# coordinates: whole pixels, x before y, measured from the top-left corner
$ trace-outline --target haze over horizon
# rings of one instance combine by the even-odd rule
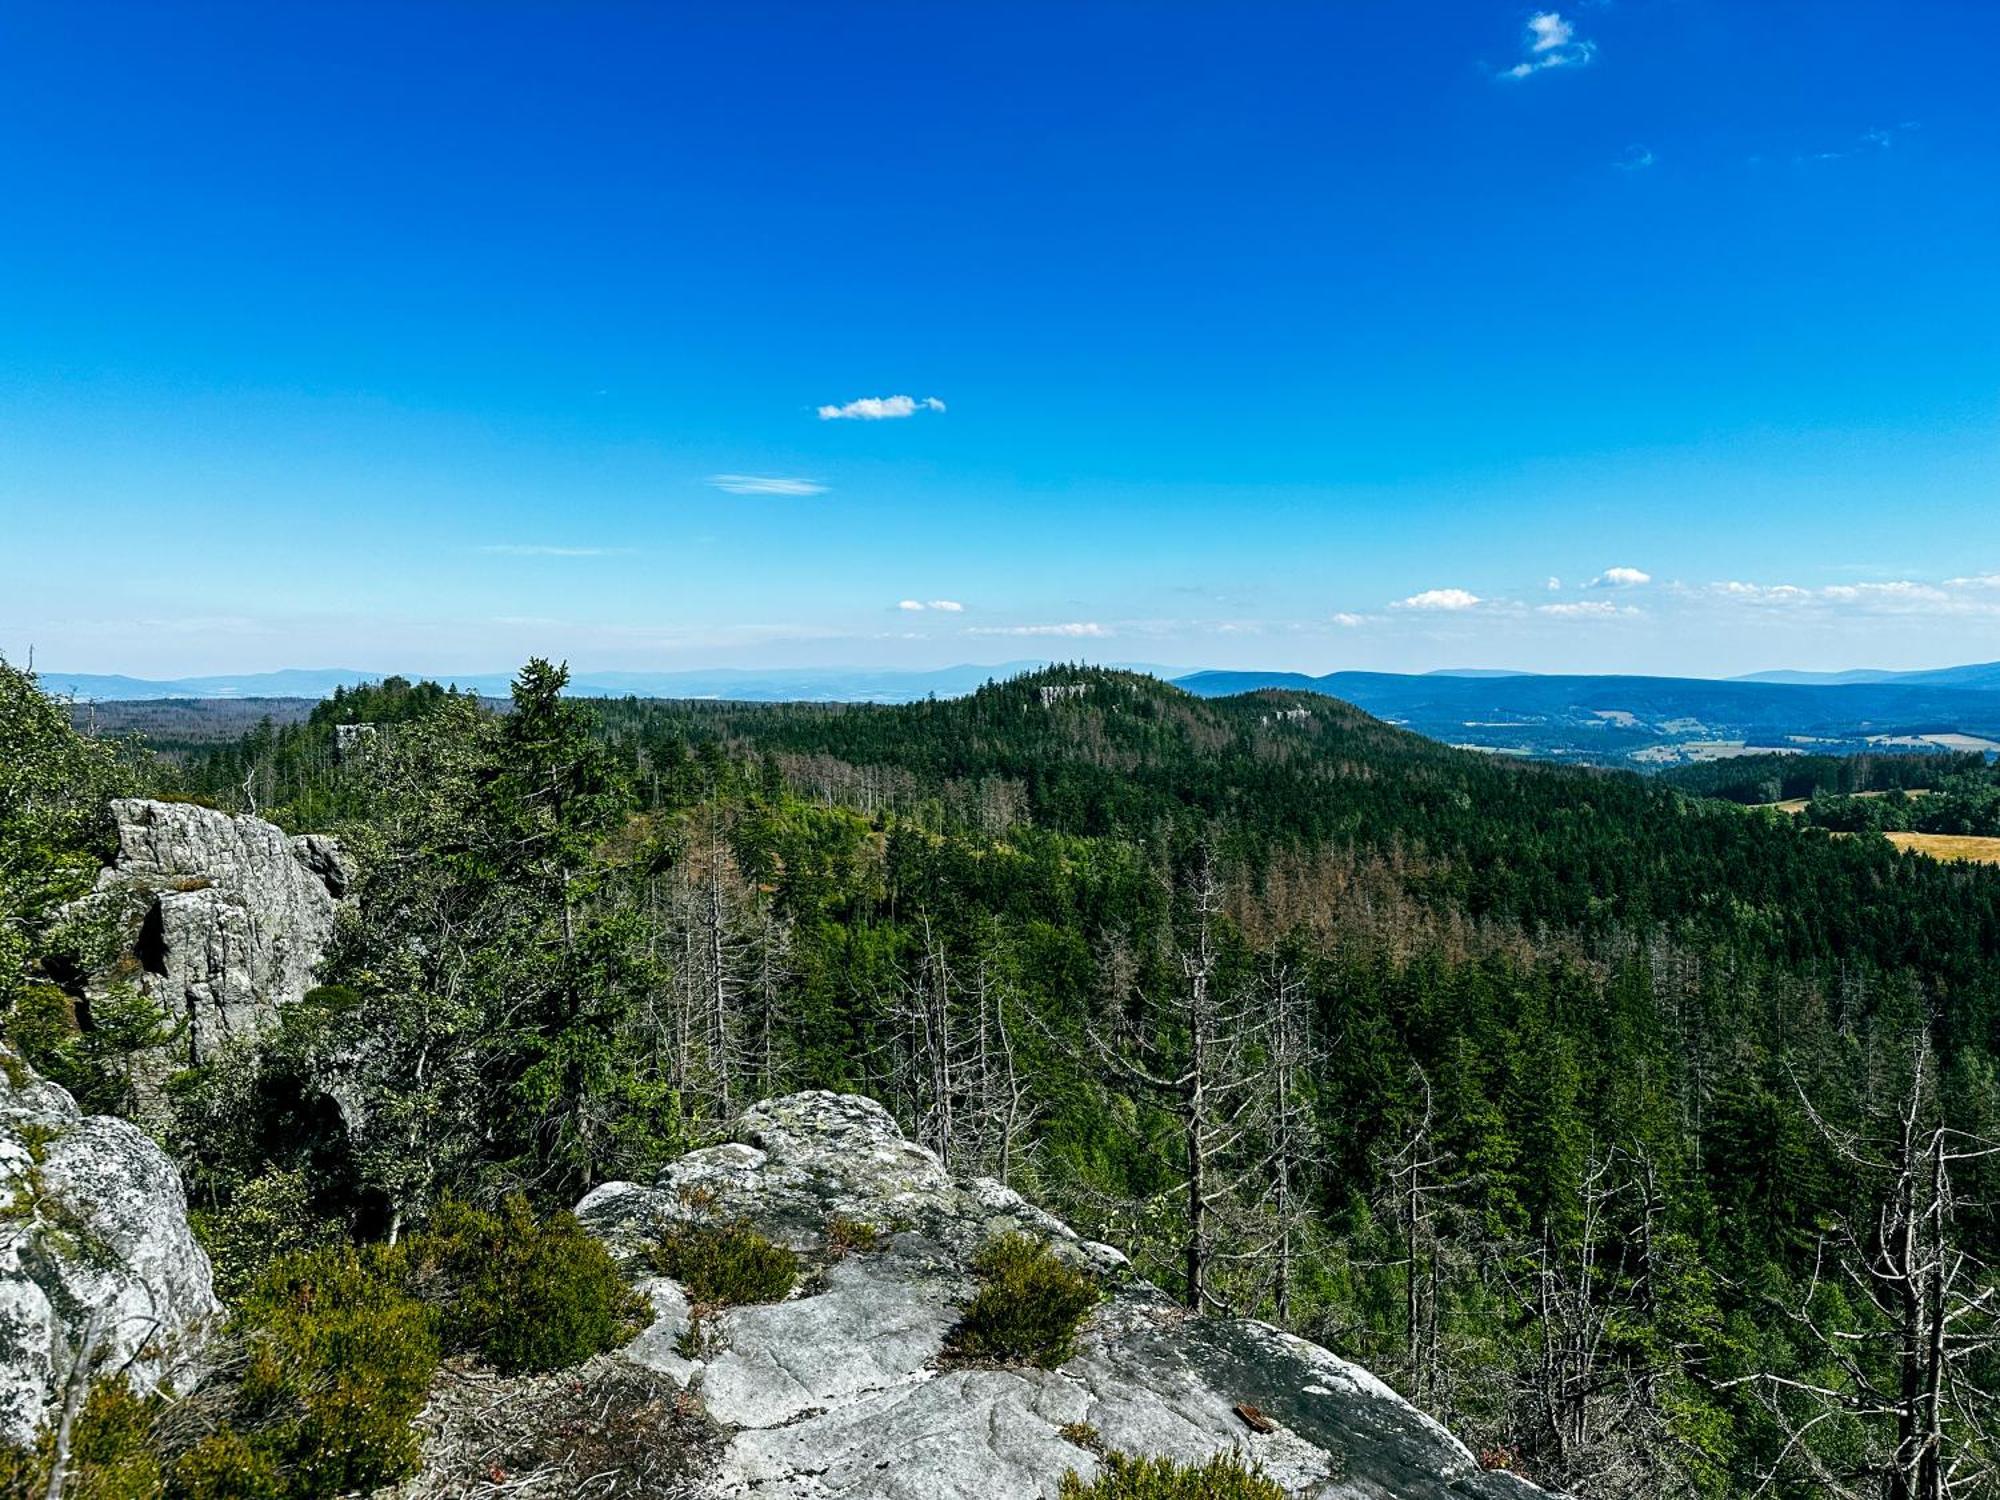
[[[485,674],[540,653],[596,671],[841,667],[915,669],[1043,656],[1311,672],[1459,668],[1725,676],[1768,670],[1918,669],[2000,658],[2000,294],[1989,69],[2000,12],[1963,6],[1756,8],[1707,1],[1529,6],[1458,0],[1396,9],[1021,7],[1008,11],[802,8],[108,5],[0,13],[0,536],[0,653],[73,671],[160,678],[336,664]]]

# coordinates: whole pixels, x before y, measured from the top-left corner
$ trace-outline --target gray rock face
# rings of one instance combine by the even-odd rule
[[[1464,1445],[1365,1371],[1310,1343],[1251,1320],[1193,1320],[1135,1274],[1115,1248],[1090,1242],[992,1180],[953,1181],[932,1153],[906,1141],[884,1109],[863,1098],[814,1091],[764,1102],[743,1114],[727,1143],[686,1155],[653,1186],[606,1183],[578,1204],[578,1217],[640,1276],[645,1248],[667,1225],[695,1217],[740,1218],[811,1259],[826,1260],[828,1220],[838,1215],[889,1230],[873,1249],[850,1251],[783,1303],[726,1310],[703,1326],[703,1358],[686,1353],[687,1299],[670,1280],[641,1279],[657,1318],[624,1355],[692,1389],[730,1434],[713,1483],[717,1496],[802,1500],[1037,1500],[1054,1496],[1066,1471],[1092,1476],[1097,1459],[1062,1430],[1089,1423],[1107,1448],[1192,1461],[1235,1448],[1294,1494],[1322,1500],[1454,1500],[1544,1493],[1511,1476],[1483,1473]],[[1086,1324],[1075,1356],[1057,1370],[938,1368],[944,1342],[972,1288],[966,1265],[987,1238],[1010,1231],[1029,1232],[1100,1277],[1110,1292]],[[1238,1403],[1252,1403],[1277,1424],[1273,1433],[1254,1432],[1234,1411]]]
[[[189,1060],[200,1062],[232,1038],[261,1032],[279,1007],[303,997],[331,937],[336,910],[350,878],[336,841],[320,835],[290,837],[270,822],[186,804],[124,798],[113,802],[120,843],[116,863],[102,872],[92,901],[113,908],[131,933],[130,979],[174,1021],[184,1021]]]
[[[138,1390],[189,1374],[207,1326],[219,1313],[208,1260],[190,1232],[181,1184],[170,1160],[128,1121],[82,1114],[68,1092],[38,1077],[13,1054],[0,1050],[0,1442],[26,1443],[60,1399],[88,1347],[90,1374],[123,1369]]]

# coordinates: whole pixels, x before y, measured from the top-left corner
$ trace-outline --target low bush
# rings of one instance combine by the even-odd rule
[[[1168,1458],[1135,1458],[1116,1452],[1104,1454],[1097,1479],[1086,1483],[1073,1470],[1061,1480],[1059,1500],[1287,1500],[1285,1491],[1255,1466],[1246,1468],[1236,1453],[1220,1453],[1200,1464],[1185,1465]]]
[[[72,1431],[66,1474],[66,1494],[78,1500],[156,1500],[162,1489],[161,1465],[153,1439],[153,1425],[160,1403],[157,1397],[136,1395],[122,1377],[97,1383],[85,1400]],[[0,1448],[0,1500],[39,1500],[47,1493],[56,1456],[57,1414],[52,1412],[33,1449]]]
[[[272,1458],[239,1433],[226,1430],[206,1436],[182,1453],[171,1468],[171,1500],[290,1500],[290,1494]]]
[[[800,1266],[795,1254],[740,1221],[721,1224],[695,1222],[673,1225],[656,1245],[652,1257],[656,1270],[678,1282],[692,1303],[700,1306],[723,1307],[781,1301],[796,1283]]]
[[[282,1496],[307,1497],[370,1489],[402,1479],[415,1470],[420,1445],[411,1423],[423,1404],[440,1354],[433,1313],[405,1290],[395,1255],[343,1246],[294,1254],[274,1263],[244,1297],[237,1316],[246,1356],[240,1391],[247,1445],[280,1480]],[[210,1452],[210,1469],[226,1455]]]
[[[1098,1290],[1089,1275],[1061,1260],[1041,1241],[1022,1234],[1005,1234],[987,1243],[972,1265],[980,1285],[949,1339],[949,1351],[960,1360],[1055,1367],[1071,1356],[1080,1325],[1098,1299]]]
[[[273,1170],[245,1182],[222,1208],[191,1210],[190,1220],[196,1236],[210,1257],[216,1292],[229,1302],[253,1285],[269,1266],[284,1256],[321,1247],[341,1238],[341,1225],[315,1214],[305,1175],[301,1170]]]
[[[440,1325],[448,1349],[476,1353],[502,1373],[544,1372],[569,1367],[625,1342],[635,1330],[644,1303],[625,1283],[605,1248],[566,1211],[538,1221],[523,1197],[505,1199],[496,1213],[448,1202],[404,1251],[411,1291],[439,1309]]]

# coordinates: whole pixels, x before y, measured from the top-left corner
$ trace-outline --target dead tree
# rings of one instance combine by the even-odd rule
[[[2000,1479],[2000,1393],[1991,1385],[2000,1347],[2000,1276],[1967,1243],[1958,1182],[1970,1163],[2000,1156],[2000,1142],[1962,1132],[1948,1120],[1927,1028],[1912,1041],[1906,1079],[1893,1108],[1872,1124],[1852,1132],[1827,1121],[1800,1088],[1806,1110],[1822,1137],[1866,1186],[1869,1201],[1856,1214],[1840,1218],[1822,1239],[1812,1275],[1788,1313],[1806,1334],[1815,1360],[1805,1372],[1764,1372],[1730,1383],[1753,1386],[1786,1437],[1758,1492],[1798,1478],[1835,1500],[1944,1500],[1991,1495]],[[1819,1295],[1828,1283],[1846,1290],[1843,1300]],[[1838,1428],[1845,1441],[1821,1443]]]
[[[1188,895],[1188,937],[1173,950],[1178,979],[1173,996],[1155,1003],[1142,994],[1143,1024],[1121,1026],[1110,1036],[1094,1025],[1089,1033],[1094,1053],[1110,1075],[1175,1119],[1180,1137],[1182,1179],[1165,1193],[1181,1203],[1180,1254],[1184,1303],[1195,1312],[1227,1306],[1209,1282],[1217,1254],[1218,1217],[1241,1202],[1241,1191],[1270,1164],[1257,1150],[1268,1097],[1252,1061],[1269,1025],[1249,996],[1230,993],[1220,980],[1219,929],[1224,892],[1212,852],[1205,850]]]

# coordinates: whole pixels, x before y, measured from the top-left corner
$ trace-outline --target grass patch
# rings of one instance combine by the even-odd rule
[[[1058,1258],[1045,1243],[1023,1234],[1006,1234],[989,1241],[972,1265],[981,1284],[948,1339],[948,1353],[962,1361],[1055,1367],[1070,1357],[1080,1325],[1099,1298],[1093,1278]]]
[[[1073,1470],[1060,1481],[1059,1500],[1288,1500],[1284,1490],[1255,1467],[1246,1468],[1235,1452],[1217,1454],[1199,1465],[1184,1465],[1167,1458],[1134,1458],[1115,1452],[1104,1454],[1098,1478],[1086,1483]]]
[[[691,1223],[672,1225],[654,1247],[651,1257],[655,1270],[679,1283],[693,1305],[716,1308],[781,1301],[794,1287],[801,1269],[796,1255],[739,1220],[723,1224]]]

